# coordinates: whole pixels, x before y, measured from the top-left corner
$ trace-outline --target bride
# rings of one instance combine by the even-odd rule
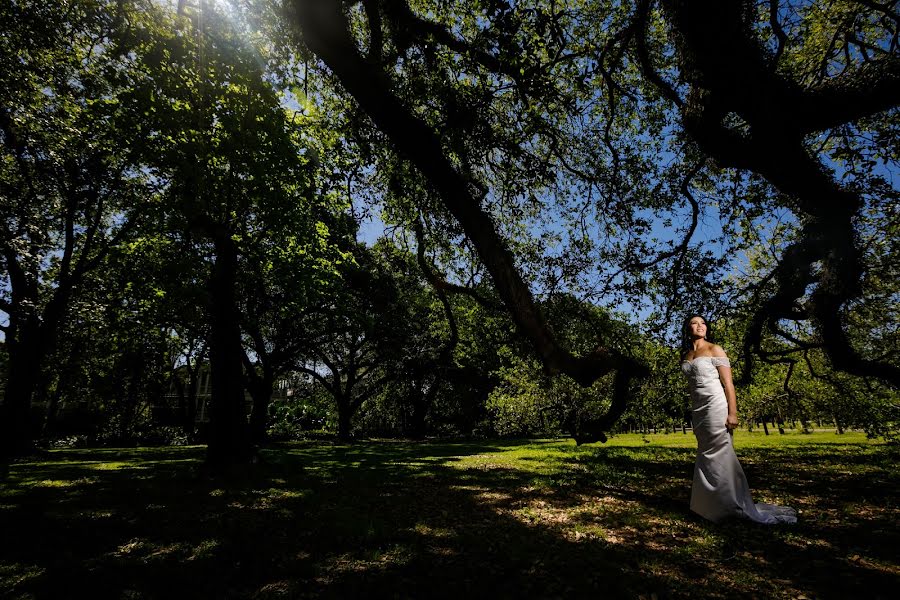
[[[736,399],[729,361],[723,349],[712,342],[706,320],[701,315],[691,315],[684,322],[682,333],[682,369],[689,381],[692,410],[693,430],[699,444],[694,471],[690,507],[692,511],[713,522],[718,522],[730,517],[743,517],[759,523],[796,523],[796,511],[791,508],[753,502],[746,478],[733,449],[733,431],[738,425]]]

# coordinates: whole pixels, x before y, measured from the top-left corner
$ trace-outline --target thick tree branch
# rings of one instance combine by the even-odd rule
[[[378,0],[363,0],[363,5],[367,18],[370,31],[368,53],[367,57],[369,61],[379,66],[383,60],[382,54],[383,50],[383,33],[381,13]]]
[[[447,283],[430,266],[425,256],[425,240],[421,217],[414,223],[417,245],[417,256],[418,264],[441,301],[450,330],[450,337],[443,346],[439,354],[442,359],[449,359],[459,340],[458,328],[453,311],[442,284]]]
[[[297,370],[308,374],[318,381],[333,395],[335,395],[335,388],[327,378],[318,372],[314,370],[302,365],[298,365]]]
[[[900,106],[900,57],[890,56],[867,62],[840,76],[829,79],[817,86],[806,90],[795,99],[785,98],[783,120],[799,133],[806,134],[829,129]]]
[[[513,256],[488,215],[482,210],[480,197],[475,196],[472,183],[458,171],[444,153],[440,138],[428,124],[413,114],[393,92],[390,78],[382,71],[373,69],[360,55],[348,30],[349,25],[338,0],[295,0],[289,3],[288,18],[298,26],[302,42],[324,62],[372,120],[393,142],[398,152],[417,167],[435,189],[448,210],[461,225],[493,279],[497,290],[520,330],[532,343],[544,365],[550,373],[564,372],[582,385],[589,385],[606,373],[618,369],[617,381],[646,373],[646,368],[630,358],[604,348],[584,357],[576,357],[560,345],[536,304],[529,288],[517,270]],[[617,393],[609,417],[614,419],[619,406],[627,399]],[[598,421],[597,426],[609,423],[608,419]],[[432,31],[433,36],[441,37],[441,31]],[[455,44],[455,40],[444,38],[445,43]],[[627,386],[619,385],[616,389],[627,390]]]
[[[461,55],[469,58],[489,71],[499,75],[505,75],[515,82],[520,90],[527,93],[528,89],[527,81],[519,67],[494,55],[475,47],[467,41],[454,35],[448,28],[438,23],[424,19],[413,13],[406,0],[387,0],[384,4],[385,11],[388,17],[394,20],[396,26],[402,28],[419,39],[429,39],[448,48]]]
[[[663,0],[674,31],[684,76],[691,87],[688,103],[681,109],[685,129],[704,150],[724,166],[754,170],[794,200],[804,223],[801,238],[786,250],[776,269],[777,292],[761,304],[752,318],[743,344],[748,362],[743,379],[750,377],[753,351],[759,354],[764,326],[781,318],[804,318],[796,303],[815,284],[810,311],[820,325],[827,354],[836,367],[860,375],[876,376],[900,386],[900,368],[862,359],[849,343],[842,321],[842,306],[860,294],[861,257],[852,222],[863,203],[859,194],[836,183],[833,176],[803,145],[803,134],[840,124],[894,107],[900,100],[900,63],[895,57],[874,61],[813,88],[806,88],[766,67],[766,55],[752,31],[754,2],[731,3],[712,0]],[[735,132],[722,124],[725,117],[732,113],[741,116],[750,131]]]
[[[564,372],[585,385],[629,360],[616,354],[599,352],[577,359],[559,345],[535,303],[530,291],[515,267],[515,261],[490,218],[480,207],[480,200],[472,195],[472,186],[465,176],[458,172],[444,154],[439,138],[429,125],[412,114],[392,92],[390,81],[383,72],[373,69],[360,56],[347,29],[348,24],[337,0],[291,2],[294,11],[290,18],[298,24],[304,43],[324,61],[380,129],[388,135],[402,155],[415,164],[437,191],[448,209],[464,229],[493,278],[498,291],[519,327],[533,343],[544,363],[551,372]]]
[[[647,39],[650,10],[654,0],[640,0],[637,6],[634,19],[636,29],[635,44],[636,55],[643,75],[658,89],[663,96],[677,106],[683,106],[684,102],[672,85],[659,74],[653,64],[647,44]]]
[[[778,13],[780,4],[779,0],[770,0],[769,5],[770,9],[769,14],[769,20],[770,26],[778,41],[778,43],[775,54],[772,60],[773,68],[777,65],[784,51],[788,38],[780,22]]]

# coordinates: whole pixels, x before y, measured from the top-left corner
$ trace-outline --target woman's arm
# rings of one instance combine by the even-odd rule
[[[736,394],[732,378],[732,374],[730,366],[726,365],[716,365],[724,391],[728,407],[728,412],[725,425],[729,432],[734,430],[738,425],[736,401]],[[716,345],[712,347],[712,356],[718,358],[728,358],[725,352],[720,346]]]

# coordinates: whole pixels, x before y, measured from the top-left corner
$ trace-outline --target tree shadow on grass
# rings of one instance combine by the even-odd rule
[[[577,461],[590,463],[577,487],[606,489],[611,495],[640,504],[643,524],[651,524],[639,543],[667,546],[674,551],[667,558],[670,568],[681,571],[689,580],[702,578],[707,595],[727,594],[728,581],[741,582],[745,593],[764,596],[791,595],[790,589],[817,597],[854,597],[887,598],[900,582],[896,551],[900,538],[897,528],[899,479],[895,473],[897,449],[883,446],[822,444],[808,443],[805,447],[774,452],[769,448],[738,449],[756,501],[790,504],[801,510],[799,523],[794,526],[761,526],[743,520],[713,524],[687,512],[694,450],[673,448],[597,448],[591,459]],[[688,553],[678,552],[679,540],[691,529],[700,533]],[[604,473],[618,473],[619,479],[608,485]],[[680,523],[675,527],[659,526],[666,523]]]
[[[287,446],[264,452],[264,464],[224,479],[206,477],[201,467],[202,449],[53,452],[56,460],[15,466],[14,483],[0,497],[0,526],[7,541],[0,552],[3,582],[0,592],[27,597],[66,597],[81,589],[93,597],[159,598],[164,597],[442,597],[636,597],[741,596],[776,589],[779,580],[826,597],[832,589],[806,580],[820,571],[810,566],[797,580],[791,566],[798,539],[807,539],[821,530],[759,528],[740,523],[718,527],[688,516],[686,506],[692,450],[664,448],[627,449],[604,447],[566,451],[545,475],[506,466],[455,466],[467,456],[504,451],[510,444],[383,443]],[[885,582],[871,568],[850,562],[837,565],[841,573],[858,581],[848,589]],[[840,557],[830,551],[812,557],[823,570],[833,570]],[[727,575],[745,571],[744,581],[729,580]],[[769,580],[769,589],[753,587]]]

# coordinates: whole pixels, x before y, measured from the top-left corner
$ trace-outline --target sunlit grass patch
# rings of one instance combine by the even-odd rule
[[[46,569],[40,565],[16,562],[0,564],[0,591],[9,591],[26,584],[42,576],[46,573]]]
[[[71,488],[96,483],[97,480],[92,478],[79,478],[74,480],[58,479],[47,479],[22,482],[27,486],[39,488]]]
[[[105,471],[123,469],[129,469],[150,468],[146,465],[142,464],[136,464],[133,462],[111,461],[109,462],[104,462],[91,464],[86,466],[91,469]]]
[[[402,588],[412,596],[465,597],[477,590],[495,595],[594,597],[613,581],[611,597],[858,596],[860,591],[898,578],[897,448],[868,440],[861,434],[761,435],[739,432],[735,443],[757,501],[783,502],[801,509],[798,526],[767,528],[741,522],[713,525],[689,513],[688,503],[695,448],[693,435],[673,434],[614,436],[608,443],[577,446],[569,439],[415,443],[389,442],[278,445],[263,451],[263,463],[234,476],[214,477],[200,469],[201,449],[56,451],[31,462],[18,462],[3,494],[0,527],[21,545],[0,550],[0,589],[15,596],[62,597],[75,584],[113,598],[140,589],[152,596],[164,596],[163,582],[174,576],[192,597],[358,596],[363,589],[374,598]]]
[[[190,554],[186,559],[187,561],[205,559],[213,557],[221,546],[221,543],[216,539],[206,539],[195,545]]]
[[[427,523],[418,523],[411,529],[415,534],[432,538],[449,538],[455,536],[455,533],[452,529],[444,527],[437,527],[430,525]]]

